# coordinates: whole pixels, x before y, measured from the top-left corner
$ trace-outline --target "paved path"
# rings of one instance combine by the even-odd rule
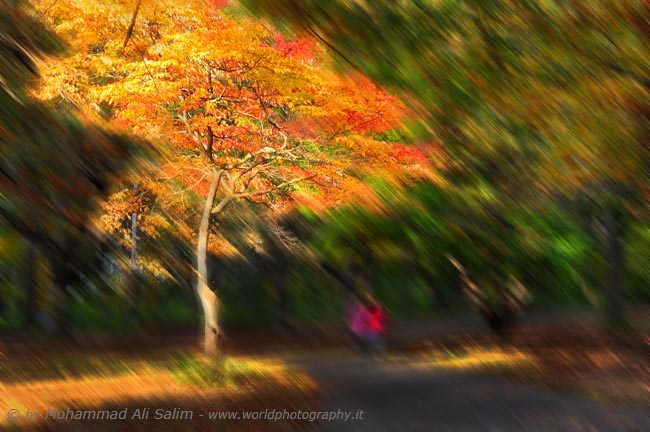
[[[494,432],[527,431],[571,432],[576,431],[629,431],[650,432],[650,412],[630,408],[599,403],[587,398],[552,393],[527,384],[513,383],[498,375],[478,372],[415,369],[394,361],[383,362],[332,355],[330,358],[306,359],[297,362],[320,383],[324,398],[324,410],[335,411],[339,410],[356,412],[364,410],[363,420],[320,422],[315,429],[325,431],[409,431],[462,432],[487,431]]]

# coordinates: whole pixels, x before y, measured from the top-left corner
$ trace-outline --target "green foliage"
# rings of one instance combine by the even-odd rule
[[[647,213],[646,193],[650,182],[650,128],[648,52],[650,10],[647,3],[633,0],[578,2],[499,0],[482,1],[456,0],[396,2],[387,1],[333,0],[326,3],[316,0],[248,0],[244,2],[253,11],[290,24],[325,41],[341,64],[364,72],[373,79],[398,91],[419,116],[418,137],[423,130],[440,140],[446,155],[446,179],[463,190],[457,197],[468,204],[463,211],[464,218],[473,222],[455,224],[463,234],[460,243],[476,252],[467,259],[479,274],[494,272],[497,280],[512,270],[513,262],[522,258],[513,229],[502,229],[515,223],[526,210],[545,213],[544,206],[562,196],[576,201],[578,194],[591,197],[590,215],[607,221],[605,237],[610,245],[599,250],[611,263],[609,275],[589,276],[590,282],[605,278],[610,285],[608,301],[620,315],[616,293],[620,291],[623,262],[615,244],[631,221],[624,215]],[[546,264],[564,273],[587,255],[584,247],[594,246],[581,235],[556,235],[554,239],[538,244]]]
[[[329,265],[343,270],[350,264],[358,263],[378,296],[396,316],[413,316],[413,311],[430,312],[463,304],[458,278],[447,259],[447,254],[454,255],[468,270],[472,278],[490,293],[500,287],[510,275],[517,276],[532,292],[534,304],[541,306],[580,306],[599,299],[607,264],[600,258],[598,243],[580,226],[570,208],[548,202],[542,211],[525,211],[485,207],[460,200],[456,192],[428,185],[421,185],[398,195],[391,195],[391,189],[385,184],[377,189],[386,209],[380,214],[355,206],[335,210],[319,221],[310,246]],[[636,277],[638,293],[631,289],[627,292],[640,300],[648,290]],[[436,296],[436,289],[443,292]],[[643,246],[631,246],[639,250]],[[445,298],[449,304],[441,304]],[[647,262],[640,257],[639,262]]]
[[[647,265],[650,260],[649,252],[650,250],[650,227],[640,224],[635,224],[626,239],[627,249],[629,279],[627,281],[626,290],[629,297],[643,301],[650,302],[650,266]]]
[[[550,203],[541,211],[500,210],[499,217],[513,227],[503,227],[485,207],[459,200],[456,191],[424,184],[405,190],[399,190],[379,181],[375,185],[383,204],[381,213],[353,204],[320,216],[308,211],[304,212],[305,223],[313,227],[306,244],[321,261],[344,272],[354,265],[395,319],[434,314],[444,311],[460,311],[468,306],[462,298],[458,274],[446,258],[449,253],[466,266],[472,278],[488,291],[497,290],[504,277],[513,273],[532,291],[534,304],[543,307],[577,307],[602,298],[603,275],[607,267],[598,252],[600,246],[576,220],[571,207]],[[247,255],[245,259],[212,263],[214,283],[223,288],[223,322],[228,326],[258,326],[279,325],[285,318],[297,324],[341,319],[344,299],[341,283],[312,265],[300,261],[300,254],[288,272],[256,255]],[[72,306],[74,328],[124,334],[132,334],[134,325],[150,327],[193,324],[196,320],[196,306],[193,296],[184,288],[151,277],[140,280],[133,310],[117,292],[108,295],[77,287],[82,294]],[[630,252],[627,294],[630,299],[647,300],[650,276],[645,265],[648,234],[644,224],[637,224],[625,241]],[[223,220],[222,231],[244,234]],[[19,294],[9,309],[14,315],[21,300]],[[286,290],[287,299],[282,307],[281,290]],[[114,319],[131,315],[137,320]],[[508,257],[498,262],[491,257]]]

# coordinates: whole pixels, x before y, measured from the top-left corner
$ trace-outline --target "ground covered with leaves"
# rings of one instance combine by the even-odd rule
[[[4,354],[0,372],[0,409],[3,413],[0,422],[1,430],[99,430],[103,431],[144,430],[291,430],[300,426],[300,421],[277,422],[261,420],[236,421],[210,418],[210,412],[230,412],[240,414],[245,411],[310,410],[315,408],[314,383],[305,375],[289,369],[280,362],[252,357],[234,356],[209,359],[198,351],[185,348],[158,348],[140,351],[125,350],[102,352],[72,349],[33,356]],[[48,411],[87,411],[104,410],[121,412],[127,409],[127,418],[122,420],[73,420],[46,418]],[[12,409],[17,411],[16,418],[11,420],[7,417]]]
[[[331,382],[317,382],[318,375],[310,376],[310,369],[321,363],[332,369],[332,362],[340,362],[342,377],[346,372],[343,366],[351,361],[370,361],[349,348],[341,332],[320,332],[317,336],[277,334],[270,332],[233,333],[226,344],[228,355],[208,359],[192,343],[193,337],[161,338],[145,343],[105,344],[104,348],[49,342],[4,344],[1,349],[0,378],[0,427],[4,430],[91,430],[110,431],[133,430],[300,430],[315,428],[320,423],[297,419],[280,421],[209,419],[209,412],[234,412],[237,416],[246,411],[267,412],[310,412],[327,409],[322,403],[323,391]],[[517,328],[503,337],[495,337],[484,331],[437,331],[436,335],[421,334],[416,338],[406,339],[394,334],[388,355],[379,366],[387,371],[398,368],[425,375],[439,372],[453,376],[471,376],[476,373],[502,378],[555,394],[590,398],[604,404],[614,403],[644,410],[650,409],[650,340],[645,330],[611,332],[594,322],[586,320],[569,323],[549,322]],[[129,417],[148,408],[148,418],[110,421],[43,419],[48,410],[128,410]],[[8,414],[11,409],[18,410],[18,418],[9,420]],[[173,418],[153,419],[156,411]],[[37,413],[42,417],[28,419],[28,412]],[[175,418],[192,412],[192,418]],[[641,314],[639,322],[647,322],[647,317]]]

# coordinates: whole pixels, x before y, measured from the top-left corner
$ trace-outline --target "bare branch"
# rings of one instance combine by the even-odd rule
[[[224,84],[224,86],[221,93],[220,94],[218,98],[216,98],[217,101],[221,100],[223,97],[228,86],[228,80],[226,80]]]
[[[227,189],[229,194],[232,195],[234,194],[234,183],[230,174],[227,169],[222,169],[223,174],[223,178],[224,184]]]
[[[190,190],[192,190],[197,186],[206,178],[209,173],[206,173],[200,177],[195,183],[188,187],[180,191],[173,193],[173,195],[177,195],[185,193]]]
[[[145,68],[153,83],[156,93],[160,94],[160,91],[158,87],[157,82],[155,77],[149,68],[148,64],[147,59],[143,50],[131,39],[128,39],[131,43],[141,55]]]
[[[207,158],[209,162],[214,163],[213,156],[213,152],[212,152],[214,140],[214,135],[211,127],[207,125],[208,138],[207,143],[205,147],[205,153]]]
[[[293,184],[303,181],[309,180],[315,177],[315,175],[312,176],[297,178],[290,180],[284,182],[262,191],[245,193],[234,194],[233,197],[235,199],[248,198],[252,198],[261,196],[269,194],[283,189]]]
[[[142,1],[143,0],[138,0],[134,11],[128,28],[126,34],[122,49],[122,53],[125,49],[127,44],[132,36],[134,28],[139,11]]]
[[[211,98],[214,98],[214,94],[212,82],[212,71],[209,65],[208,65],[207,69],[208,89],[209,94]]]
[[[47,16],[52,8],[58,1],[59,0],[55,0],[43,11],[43,15],[46,16]]]

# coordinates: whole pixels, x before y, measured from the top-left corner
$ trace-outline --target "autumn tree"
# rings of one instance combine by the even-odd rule
[[[231,19],[217,7],[206,7],[203,2],[141,4],[134,27],[119,19],[136,15],[119,2],[92,2],[83,10],[70,2],[60,1],[47,12],[54,30],[74,27],[78,34],[76,54],[52,66],[40,96],[54,100],[68,99],[73,104],[97,110],[117,125],[160,142],[166,156],[156,176],[177,181],[188,194],[198,194],[204,202],[196,220],[196,291],[204,316],[204,349],[216,351],[219,329],[219,288],[208,286],[207,251],[217,249],[209,236],[217,229],[214,223],[233,202],[244,200],[280,211],[287,206],[287,197],[297,191],[302,203],[331,206],[338,202],[372,196],[362,179],[375,169],[384,169],[387,177],[393,177],[396,184],[432,174],[425,154],[383,139],[381,134],[398,127],[401,111],[395,99],[360,75],[341,79],[324,66],[322,49],[310,38],[288,39],[273,29],[243,18]]]

